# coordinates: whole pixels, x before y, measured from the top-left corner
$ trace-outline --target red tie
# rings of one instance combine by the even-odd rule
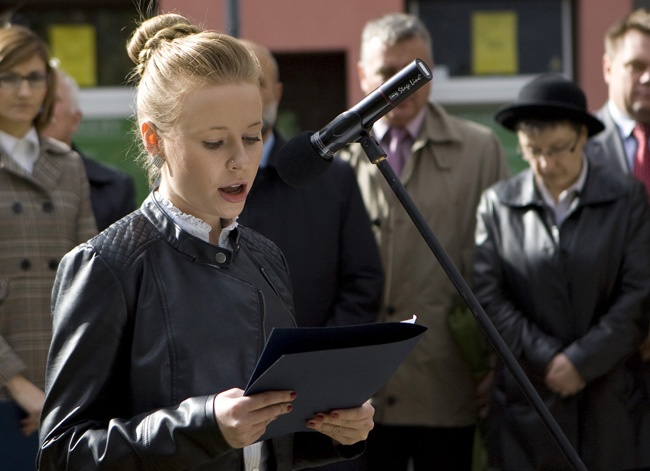
[[[647,137],[649,129],[647,125],[639,123],[638,122],[633,131],[633,135],[637,140],[638,146],[634,161],[633,170],[634,176],[639,180],[643,182],[649,194],[650,192],[650,148],[648,145]]]
[[[388,130],[387,134],[388,144],[387,155],[387,159],[397,176],[400,177],[406,160],[405,151],[406,142],[410,142],[410,136],[407,130],[402,127],[395,127]]]

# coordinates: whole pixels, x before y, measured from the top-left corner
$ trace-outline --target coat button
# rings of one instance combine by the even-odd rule
[[[22,211],[22,206],[20,202],[15,202],[12,206],[12,211],[17,214],[21,213]]]
[[[31,267],[31,263],[29,259],[23,259],[20,266],[24,270],[29,270]]]
[[[46,202],[44,202],[42,206],[43,211],[47,213],[51,213],[52,212],[54,208],[52,203],[48,201]]]
[[[387,397],[386,402],[387,406],[394,406],[397,402],[397,401],[396,397],[392,396],[393,395]]]
[[[58,267],[58,261],[55,259],[51,259],[48,263],[48,268],[49,266],[50,270],[55,271]]]
[[[217,263],[221,264],[225,262],[226,262],[227,258],[225,254],[223,252],[219,252],[215,255],[215,259]]]
[[[386,308],[387,313],[390,315],[392,315],[396,313],[397,311],[396,307],[392,305],[388,305]]]

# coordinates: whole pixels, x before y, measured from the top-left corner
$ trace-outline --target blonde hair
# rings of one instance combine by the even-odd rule
[[[44,99],[41,110],[32,123],[39,132],[47,126],[51,118],[56,95],[56,74],[50,65],[50,54],[46,44],[34,31],[22,26],[8,24],[0,28],[0,72],[6,71],[36,56],[44,61],[46,69],[47,90]]]
[[[203,84],[220,85],[239,83],[251,83],[259,86],[260,70],[258,61],[254,54],[237,39],[215,31],[203,30],[180,15],[171,13],[159,15],[143,22],[128,41],[127,52],[132,61],[136,64],[129,77],[137,84],[137,125],[146,120],[151,121],[162,136],[172,128],[181,112],[181,102],[187,92]],[[143,148],[141,159],[152,185],[157,179],[160,173]]]
[[[613,59],[617,52],[620,41],[629,31],[635,30],[645,35],[650,36],[650,12],[643,7],[634,11],[619,21],[613,24],[607,31],[605,37],[605,52],[610,59]]]

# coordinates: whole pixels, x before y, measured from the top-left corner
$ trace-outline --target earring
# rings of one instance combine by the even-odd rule
[[[153,157],[152,162],[155,167],[159,169],[162,167],[165,161],[164,160],[160,155],[161,154],[156,153]]]

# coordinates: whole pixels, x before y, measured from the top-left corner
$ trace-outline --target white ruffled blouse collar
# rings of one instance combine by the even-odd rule
[[[184,213],[174,206],[173,203],[163,196],[158,191],[154,191],[154,196],[161,205],[166,214],[184,231],[206,242],[209,242],[209,237],[212,227],[201,219],[189,214]],[[219,237],[219,246],[228,249],[232,250],[232,245],[229,238],[230,233],[238,226],[237,219],[232,219],[227,226],[223,228]]]

